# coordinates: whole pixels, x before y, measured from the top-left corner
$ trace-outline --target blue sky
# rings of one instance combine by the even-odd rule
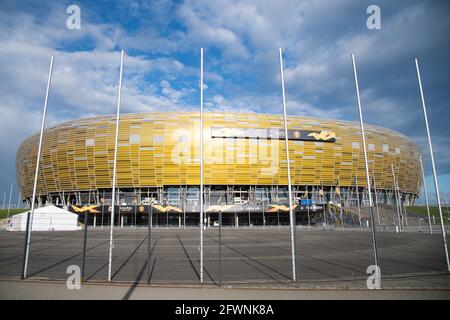
[[[430,162],[414,64],[414,57],[420,58],[423,83],[429,109],[429,120],[441,190],[450,192],[450,129],[449,125],[450,45],[448,36],[450,5],[448,1],[280,1],[63,1],[19,1],[5,0],[0,3],[0,132],[0,168],[0,196],[9,191],[10,182],[14,183],[15,200],[18,192],[15,174],[15,154],[20,143],[39,128],[50,55],[56,56],[48,113],[47,125],[85,116],[115,113],[120,49],[126,50],[122,107],[123,112],[199,110],[199,47],[205,47],[205,109],[210,110],[282,113],[277,47],[282,47],[285,55],[285,74],[288,114],[303,115],[356,121],[358,116],[355,101],[350,54],[356,54],[363,110],[366,122],[394,129],[414,139],[422,148],[429,192],[433,188]],[[381,7],[381,30],[369,30],[366,26],[367,8],[371,3]],[[67,8],[72,3],[81,8],[81,30],[70,30],[66,28]]]

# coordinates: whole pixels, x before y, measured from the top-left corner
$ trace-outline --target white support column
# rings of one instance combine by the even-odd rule
[[[21,191],[19,191],[19,193],[17,207],[18,209],[20,207],[21,193]]]
[[[378,204],[377,194],[376,183],[374,171],[374,167],[372,167],[372,174],[373,184],[374,192],[375,198],[374,196],[375,202],[375,204],[377,213],[377,217],[378,225],[381,225],[380,214]]]
[[[10,189],[9,200],[8,204],[7,219],[9,219],[9,215],[11,207],[11,199],[12,195],[13,183],[11,183]]]
[[[393,180],[394,188],[394,192],[396,207],[397,212],[398,226],[400,232],[402,229],[401,212],[399,208],[399,203],[398,188],[395,174],[393,165],[391,162],[391,168]]]
[[[357,177],[355,177],[355,182],[356,192],[357,200],[358,216],[360,228],[361,232],[362,230],[362,222],[361,217],[360,200],[359,189],[358,184]]]

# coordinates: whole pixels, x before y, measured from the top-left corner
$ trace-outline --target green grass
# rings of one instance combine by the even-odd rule
[[[9,216],[27,211],[27,209],[23,208],[21,209],[10,209]],[[7,209],[0,209],[0,219],[3,219],[7,217],[8,211]]]
[[[407,212],[416,214],[418,216],[426,218],[428,215],[426,206],[406,206],[406,208]],[[440,217],[438,207],[436,206],[430,206],[430,215],[435,217],[435,221],[438,222],[440,221]],[[444,223],[448,224],[450,221],[448,220],[450,208],[448,210],[446,206],[442,206],[442,211],[444,219]]]

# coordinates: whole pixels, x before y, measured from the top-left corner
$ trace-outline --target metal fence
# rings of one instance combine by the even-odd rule
[[[225,286],[229,285],[274,286],[296,286],[308,283],[320,284],[356,282],[363,285],[368,278],[367,268],[373,264],[370,227],[366,224],[340,222],[338,214],[323,222],[323,212],[318,214],[314,224],[299,224],[296,228],[296,238],[298,266],[297,281],[292,281],[290,232],[288,223],[273,225],[226,225],[218,223],[205,224],[204,237],[204,285]],[[159,223],[154,212],[151,225],[114,226],[111,283],[194,285],[200,284],[200,231],[198,226]],[[87,282],[108,282],[108,261],[110,226],[88,224],[87,230],[82,224],[82,230],[70,231],[32,231],[27,278],[38,279],[67,280],[70,275],[69,266],[79,267],[83,280]],[[438,222],[432,225],[432,235],[424,218],[408,216],[402,229],[393,223],[376,225],[381,273],[383,277],[392,277],[446,273],[446,264]],[[19,278],[22,266],[24,233],[1,230],[0,235],[0,278]],[[395,212],[393,207],[384,210]]]

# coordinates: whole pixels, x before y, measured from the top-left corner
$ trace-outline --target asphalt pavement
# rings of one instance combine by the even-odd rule
[[[221,240],[217,227],[204,231],[204,284],[199,288],[200,257],[198,229],[172,229],[156,228],[152,230],[150,248],[147,228],[115,229],[112,270],[112,284],[120,284],[133,290],[135,296],[144,289],[148,290],[154,286],[188,286],[190,290],[200,290],[208,287],[220,290],[224,288],[255,290],[263,288],[294,290],[341,289],[364,290],[369,276],[367,268],[374,264],[373,249],[370,232],[354,230],[350,231],[297,230],[298,265],[298,279],[296,283],[292,282],[292,266],[289,228],[223,229]],[[450,277],[447,271],[441,235],[437,234],[432,235],[422,232],[395,233],[391,232],[378,232],[378,250],[383,288],[421,290],[426,288],[446,292],[450,287]],[[63,286],[68,277],[67,268],[72,265],[82,267],[83,231],[67,232],[33,232],[27,281],[54,281]],[[6,288],[12,284],[20,288],[25,281],[14,281],[20,279],[23,257],[24,232],[0,231],[0,296],[4,297]],[[85,274],[86,286],[100,286],[107,283],[109,243],[109,228],[89,228],[88,233]],[[218,255],[220,243],[222,255]]]

